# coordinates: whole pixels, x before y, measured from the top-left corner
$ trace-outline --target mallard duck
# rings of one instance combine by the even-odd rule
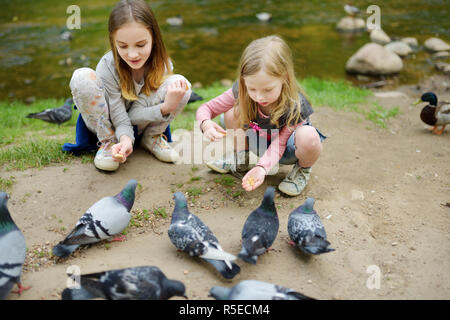
[[[442,134],[447,124],[450,124],[450,101],[442,101],[438,103],[438,99],[435,93],[431,92],[425,92],[421,97],[416,103],[417,104],[421,102],[430,102],[426,106],[422,108],[420,115],[421,120],[428,125],[433,126],[430,130],[435,134]],[[438,126],[443,126],[439,131],[437,128]]]

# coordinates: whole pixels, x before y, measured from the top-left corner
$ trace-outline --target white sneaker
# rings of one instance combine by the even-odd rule
[[[287,175],[284,180],[280,183],[278,187],[281,192],[290,196],[295,196],[300,195],[303,190],[307,184],[310,178],[311,168],[301,168],[297,161],[294,165],[291,171]]]
[[[98,169],[106,171],[113,171],[117,170],[119,166],[119,162],[113,160],[112,154],[111,151],[111,147],[115,144],[111,142],[106,142],[108,143],[103,143],[98,150],[94,159],[94,164]]]
[[[243,150],[238,152],[233,152],[227,155],[222,159],[215,160],[206,162],[206,166],[215,171],[219,173],[240,172],[245,172],[249,170],[253,166],[249,164],[249,152]]]
[[[177,151],[170,146],[165,135],[161,134],[162,135],[150,136],[144,136],[141,143],[144,147],[158,159],[164,162],[175,162],[179,159],[179,155]]]

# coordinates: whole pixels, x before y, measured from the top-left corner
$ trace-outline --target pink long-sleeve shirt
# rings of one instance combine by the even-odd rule
[[[280,129],[279,134],[271,137],[271,144],[263,155],[258,161],[257,166],[263,167],[267,173],[279,162],[286,148],[287,142],[290,136],[297,126],[303,125],[304,121],[292,127],[285,126]],[[231,109],[235,103],[235,99],[231,88],[222,94],[199,107],[196,113],[196,119],[199,126],[206,120],[210,120],[223,113]],[[269,116],[265,115],[258,109],[260,116],[268,118]]]

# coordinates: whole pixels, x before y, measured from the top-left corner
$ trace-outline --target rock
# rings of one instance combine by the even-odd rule
[[[384,45],[388,43],[392,41],[391,40],[390,38],[383,30],[379,29],[373,29],[370,34],[370,38],[372,42]]]
[[[69,41],[72,40],[72,35],[70,31],[66,31],[64,32],[60,35],[60,38],[65,41]]]
[[[436,62],[435,64],[435,68],[440,71],[447,75],[450,75],[450,65],[449,63],[441,62]]]
[[[174,26],[181,26],[183,23],[183,18],[179,15],[178,15],[174,17],[170,17],[166,19],[166,21],[169,25]]]
[[[364,20],[360,18],[357,18],[349,17],[348,16],[343,18],[337,23],[336,29],[341,32],[358,32],[363,31],[366,29],[366,25]]]
[[[25,101],[26,104],[31,104],[35,102],[36,101],[36,97],[35,96],[31,96],[25,99]]]
[[[24,84],[29,85],[33,83],[33,80],[31,79],[24,79]]]
[[[375,97],[379,98],[396,99],[394,98],[408,99],[408,97],[405,93],[398,91],[388,91],[384,92],[377,92],[373,95],[375,95]]]
[[[398,73],[403,67],[403,63],[401,59],[398,55],[378,44],[374,43],[368,43],[362,47],[353,55],[349,59],[346,64],[346,70],[350,73],[377,75],[385,75]]]
[[[412,37],[404,37],[406,38],[402,38],[400,41],[407,44],[408,45],[413,49],[418,47],[418,40],[416,38]]]
[[[220,79],[220,84],[223,86],[227,87],[231,87],[233,85],[233,81],[228,79],[222,79],[221,81]]]
[[[256,15],[257,19],[263,22],[267,22],[271,20],[272,16],[270,13],[264,12],[260,12],[262,13],[257,13]]]
[[[445,51],[450,51],[450,45],[449,45],[444,41],[438,38],[432,37],[434,38],[430,38],[425,41],[424,46],[427,50],[434,52]]]
[[[445,59],[450,57],[450,52],[446,51],[440,51],[436,53],[434,53],[431,57],[431,58],[436,60],[437,59]]]
[[[201,82],[195,82],[192,86],[193,89],[199,89],[203,88],[203,86]]]
[[[398,55],[402,57],[404,57],[412,53],[412,51],[411,47],[407,44],[401,41],[394,41],[389,43],[384,46],[386,49],[390,50]]]

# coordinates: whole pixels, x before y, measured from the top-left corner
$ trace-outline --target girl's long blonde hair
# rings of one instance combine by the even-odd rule
[[[285,125],[292,126],[303,120],[301,116],[301,102],[299,96],[299,92],[306,96],[296,80],[294,70],[291,50],[283,39],[278,36],[272,35],[252,41],[244,51],[241,57],[239,71],[239,91],[238,98],[236,102],[239,107],[235,109],[239,117],[241,126],[247,125],[252,121],[256,119],[258,110],[258,104],[249,97],[245,83],[245,77],[257,74],[261,69],[269,76],[280,78],[283,81],[281,93],[271,111],[271,124],[279,127],[281,117],[286,114]]]
[[[158,23],[151,9],[145,0],[120,0],[115,6],[110,14],[108,26],[109,32],[109,39],[114,58],[115,66],[119,76],[122,95],[124,99],[133,101],[139,99],[136,95],[132,75],[132,70],[124,60],[119,55],[114,41],[115,32],[123,25],[130,22],[136,22],[140,23],[149,30],[152,38],[152,46],[151,53],[144,66],[149,66],[149,71],[145,77],[145,83],[142,90],[147,96],[152,91],[158,89],[162,82],[166,72],[171,75],[171,69],[169,63],[169,58],[164,45]]]

